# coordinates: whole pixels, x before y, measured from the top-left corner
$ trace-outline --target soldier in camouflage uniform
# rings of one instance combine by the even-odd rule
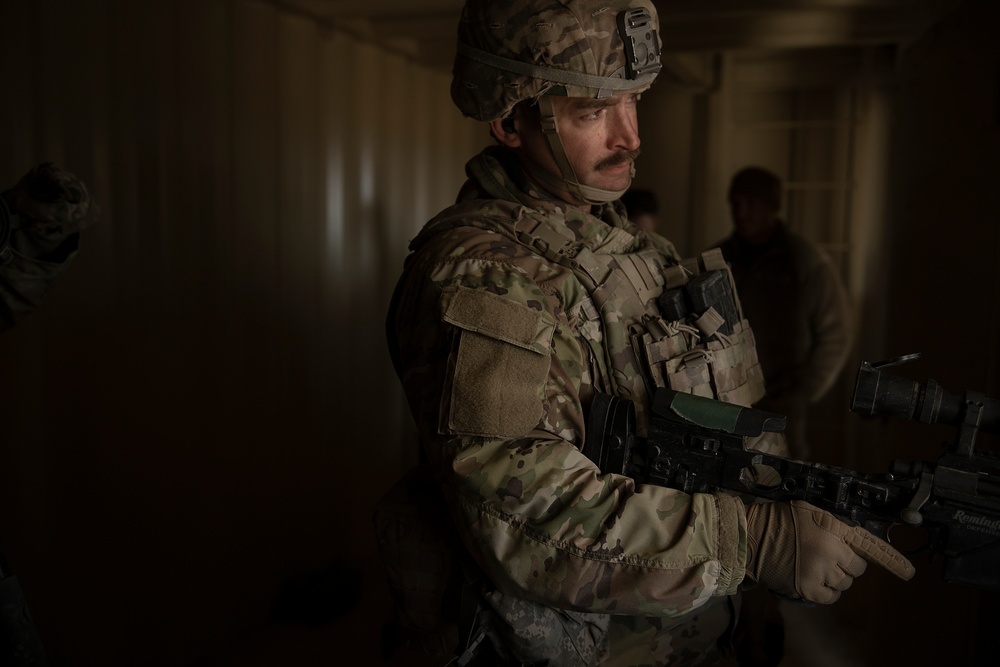
[[[740,585],[759,582],[783,596],[832,603],[871,560],[908,579],[913,567],[889,545],[804,503],[750,504],[728,494],[688,494],[601,472],[582,453],[588,408],[597,391],[634,400],[640,435],[646,430],[651,365],[662,366],[657,377],[691,378],[712,373],[711,383],[690,382],[689,390],[748,405],[761,392],[751,333],[737,329],[727,349],[681,346],[682,365],[657,356],[667,341],[699,335],[661,317],[656,300],[680,269],[673,245],[658,235],[641,231],[627,220],[618,199],[628,187],[639,146],[635,103],[660,70],[656,12],[650,0],[467,0],[460,25],[451,96],[464,114],[489,123],[497,144],[471,159],[457,203],[434,218],[414,240],[387,319],[390,347],[428,458],[468,556],[482,576],[467,576],[466,590],[479,602],[468,643],[483,639],[474,663],[547,666],[704,664],[717,658],[732,629]],[[727,361],[717,368],[694,364],[694,358]]]
[[[38,306],[51,285],[64,271],[78,247],[80,231],[97,218],[98,208],[89,198],[86,187],[72,174],[50,163],[43,163],[27,172],[14,187],[0,194],[0,331],[5,331]],[[0,658],[0,664],[45,664],[45,652],[27,609],[17,578],[6,571],[4,557],[0,554]]]
[[[22,317],[36,308],[51,285],[65,270],[78,247],[80,231],[96,219],[99,209],[90,199],[86,186],[73,174],[51,163],[42,163],[26,173],[13,188],[0,194],[0,331],[10,328]]]

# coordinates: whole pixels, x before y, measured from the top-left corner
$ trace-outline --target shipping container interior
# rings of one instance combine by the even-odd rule
[[[382,324],[410,240],[427,220],[454,200],[468,159],[491,141],[485,126],[461,116],[448,94],[460,0],[3,0],[0,18],[0,189],[10,187],[32,165],[49,159],[79,174],[101,206],[101,219],[83,233],[80,252],[42,306],[0,339],[0,549],[23,589],[51,664],[60,667],[230,667],[388,664],[381,647],[391,604],[372,529],[372,506],[418,457],[414,430],[385,346]],[[747,164],[764,165],[786,180],[788,223],[832,255],[850,297],[854,340],[842,377],[809,418],[814,460],[868,472],[884,472],[892,459],[935,460],[956,429],[853,414],[848,409],[858,364],[919,352],[923,356],[895,373],[1000,398],[1000,6],[992,0],[659,0],[665,68],[639,105],[642,146],[634,185],[654,190],[662,203],[662,231],[686,257],[707,249],[731,231],[725,193],[731,174]],[[785,607],[789,640],[783,665],[986,665],[998,652],[998,593],[942,582],[940,561],[920,554],[915,579],[905,584],[872,568],[832,607]],[[995,449],[995,436],[982,434],[977,445]],[[396,655],[396,664],[419,664],[419,657]]]

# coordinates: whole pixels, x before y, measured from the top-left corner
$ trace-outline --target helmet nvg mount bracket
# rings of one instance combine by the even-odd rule
[[[662,67],[656,26],[648,10],[643,7],[623,11],[618,14],[617,19],[619,33],[622,38],[626,57],[627,78],[633,80],[646,73],[657,74]]]

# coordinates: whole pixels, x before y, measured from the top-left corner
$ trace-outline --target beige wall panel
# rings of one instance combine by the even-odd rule
[[[425,70],[414,71],[411,93],[412,105],[408,111],[412,130],[413,151],[415,155],[423,156],[424,160],[414,171],[412,180],[414,191],[414,215],[402,221],[399,227],[394,230],[395,236],[394,248],[397,254],[397,259],[400,263],[406,252],[406,246],[426,220],[439,209],[448,204],[448,200],[439,201],[437,190],[431,187],[434,176],[430,160],[435,154],[436,147],[430,129],[433,125],[433,116],[443,112],[458,115],[454,107],[449,108],[447,92],[442,83],[443,77]],[[461,167],[453,165],[449,170],[456,185],[461,182]]]
[[[0,23],[0,42],[7,57],[0,59],[0,74],[10,90],[17,91],[23,96],[21,103],[0,105],[0,154],[4,163],[4,170],[0,174],[5,184],[13,181],[20,176],[21,171],[11,166],[30,162],[34,158],[33,136],[35,129],[32,98],[34,91],[30,83],[36,70],[32,60],[12,56],[27,53],[33,42],[32,31],[26,28],[34,25],[33,16],[34,9],[30,3],[5,3],[5,20]]]
[[[320,47],[320,75],[317,86],[321,114],[319,119],[323,141],[319,174],[322,181],[323,202],[320,241],[321,260],[319,274],[320,306],[317,316],[320,323],[321,347],[318,358],[322,371],[317,389],[322,398],[320,409],[321,420],[320,431],[322,448],[334,448],[340,441],[339,431],[342,427],[340,400],[345,388],[343,363],[347,349],[349,327],[345,325],[345,315],[351,304],[353,269],[351,259],[354,255],[349,238],[352,226],[357,223],[349,213],[353,208],[349,201],[356,196],[356,185],[353,178],[356,161],[348,150],[353,132],[351,126],[354,74],[348,65],[352,60],[356,40],[343,34],[327,33],[322,36]]]
[[[416,188],[421,185],[414,177],[426,169],[417,158],[426,159],[427,153],[418,156],[416,138],[424,130],[425,114],[415,113],[418,103],[412,95],[418,84],[416,68],[398,56],[387,56],[380,84],[386,94],[380,114],[383,127],[379,164],[380,169],[376,232],[378,252],[377,274],[371,276],[368,284],[375,292],[371,305],[372,338],[383,350],[387,349],[382,335],[384,318],[409,240],[406,230],[423,223],[424,212],[417,209]],[[405,402],[397,391],[398,381],[386,355],[383,363],[370,370],[373,383],[377,383],[375,395],[384,397],[375,401],[369,401],[377,412],[370,416],[373,421],[384,425],[381,436],[375,443],[382,470],[392,470],[394,463],[401,467],[416,460],[416,442],[404,435],[410,417]],[[383,479],[373,486],[383,492],[392,480]],[[392,100],[406,100],[400,104]]]
[[[277,185],[279,167],[277,127],[279,110],[277,60],[278,38],[277,14],[270,6],[255,2],[238,2],[233,4],[231,70],[233,91],[231,132],[232,136],[233,218],[230,222],[233,233],[225,247],[234,270],[227,282],[241,308],[249,310],[249,316],[277,302],[277,287],[270,279],[277,266],[276,238],[274,224],[278,214]],[[243,321],[250,331],[258,330],[266,324],[260,318]]]
[[[53,158],[85,178],[103,208],[102,220],[84,234],[82,251],[41,309],[0,339],[0,419],[4,425],[5,464],[0,467],[0,546],[22,581],[53,660],[76,667],[189,663],[224,655],[253,628],[263,627],[281,581],[296,572],[323,569],[339,557],[365,572],[365,593],[381,595],[370,522],[370,505],[416,455],[404,404],[388,360],[382,329],[386,306],[408,242],[426,220],[455,197],[465,160],[486,140],[481,126],[462,119],[448,99],[448,77],[258,0],[27,0],[7,2],[0,34],[0,71],[14,88],[1,112],[0,175],[6,188],[33,163]],[[345,644],[372,647],[383,615],[328,643],[336,656]]]
[[[866,101],[861,110],[862,122],[855,140],[859,166],[855,175],[857,190],[851,201],[852,206],[850,234],[858,250],[847,285],[856,311],[855,324],[864,323],[865,329],[863,337],[859,328],[856,349],[859,360],[878,360],[885,352],[886,312],[884,306],[890,297],[887,291],[887,258],[891,253],[886,241],[889,181],[888,144],[882,139],[890,134],[893,94],[890,88],[873,86],[862,98]]]
[[[319,171],[322,163],[322,146],[326,137],[321,133],[319,97],[320,36],[313,22],[301,18],[280,16],[278,38],[278,124],[276,128],[278,140],[278,194],[274,236],[278,260],[274,278],[278,289],[278,308],[274,314],[277,333],[274,352],[278,362],[278,380],[288,394],[291,403],[307,413],[311,412],[320,368],[314,361],[318,357],[320,341],[320,320],[314,316],[319,312],[322,211]]]

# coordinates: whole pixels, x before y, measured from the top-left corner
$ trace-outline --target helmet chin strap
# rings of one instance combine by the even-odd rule
[[[558,130],[554,107],[551,96],[542,94],[538,99],[542,128],[562,177],[558,178],[543,169],[531,169],[532,175],[550,188],[565,191],[580,200],[589,204],[602,204],[619,199],[627,190],[628,186],[621,190],[607,190],[585,185],[580,182],[565,152]],[[634,164],[631,175],[634,176]]]

